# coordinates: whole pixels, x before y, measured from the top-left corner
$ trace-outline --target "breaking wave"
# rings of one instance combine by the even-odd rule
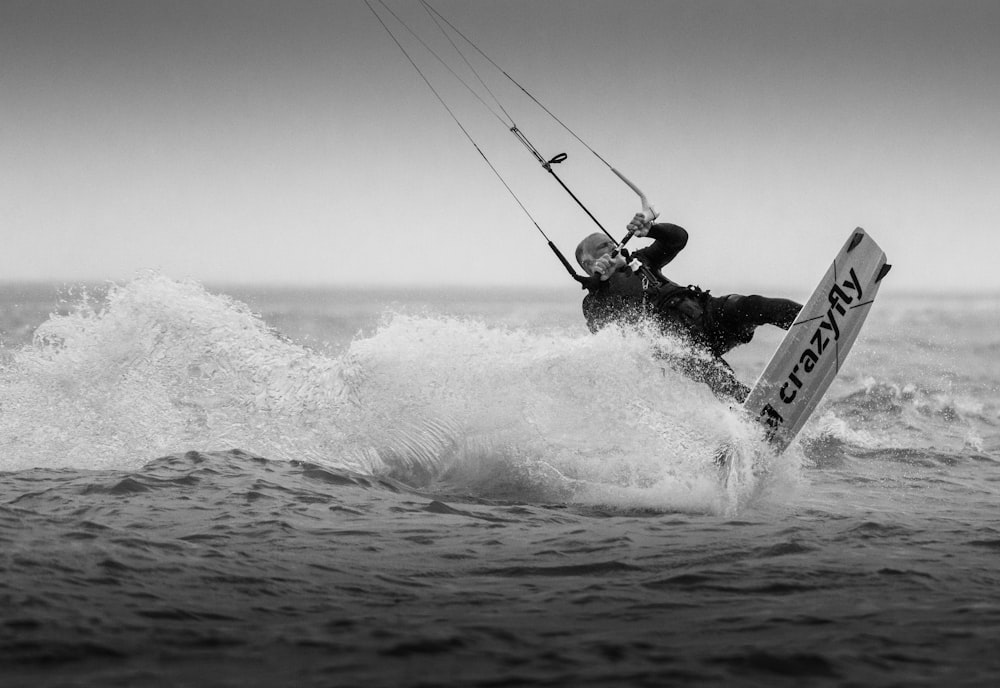
[[[757,432],[701,385],[692,382],[650,357],[650,336],[607,330],[595,336],[494,327],[472,319],[388,313],[374,335],[357,338],[339,352],[319,351],[287,340],[237,300],[207,292],[201,285],[150,275],[110,288],[102,299],[82,294],[65,314],[54,314],[36,330],[32,344],[5,352],[0,367],[0,471],[34,467],[133,470],[162,455],[236,448],[273,459],[304,461],[356,474],[389,477],[416,488],[489,499],[571,502],[632,509],[717,511],[730,509],[760,496],[766,485],[794,485],[799,472],[795,452],[772,462]],[[730,446],[738,458],[728,482],[721,482],[713,456],[720,445]]]

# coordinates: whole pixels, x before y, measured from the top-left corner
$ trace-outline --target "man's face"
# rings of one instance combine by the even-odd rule
[[[594,263],[599,259],[605,256],[609,256],[615,247],[615,243],[609,238],[603,235],[595,234],[585,240],[583,249],[581,253],[580,262],[581,266],[590,276],[594,275]],[[619,266],[615,265],[612,267],[616,268]]]

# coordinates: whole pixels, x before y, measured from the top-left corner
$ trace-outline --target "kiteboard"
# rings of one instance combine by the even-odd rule
[[[766,428],[766,438],[777,454],[784,451],[802,428],[839,372],[869,313],[883,279],[891,267],[886,261],[886,254],[863,229],[857,228],[851,234],[795,320],[743,404],[744,411]]]

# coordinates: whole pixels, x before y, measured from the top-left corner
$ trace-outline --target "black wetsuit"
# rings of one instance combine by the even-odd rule
[[[680,358],[663,355],[674,366],[690,377],[708,384],[716,395],[730,397],[742,402],[750,389],[740,382],[722,356],[736,346],[751,341],[756,327],[770,323],[786,330],[793,322],[802,305],[790,300],[732,294],[718,298],[696,287],[678,285],[662,275],[661,270],[687,245],[688,233],[674,223],[653,224],[648,236],[654,240],[653,244],[630,254],[649,268],[658,284],[651,283],[639,273],[623,267],[589,292],[583,301],[583,311],[592,332],[612,322],[627,324],[650,318],[665,332],[685,338],[694,346],[710,354],[709,361],[696,356]]]

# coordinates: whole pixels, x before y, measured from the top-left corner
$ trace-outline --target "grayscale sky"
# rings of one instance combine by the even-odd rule
[[[0,1],[0,279],[122,280],[150,267],[172,277],[208,282],[571,286],[540,235],[362,1],[160,0]],[[468,1],[432,0],[435,7],[608,161],[641,186],[667,220],[686,226],[692,241],[667,273],[678,282],[699,284],[718,293],[763,288],[809,291],[852,228],[862,225],[881,243],[893,264],[896,289],[997,290],[1000,207],[1000,1],[910,0]],[[521,144],[376,5],[544,231],[568,253],[593,227]],[[558,171],[616,236],[639,205],[633,192],[493,69],[472,62],[543,155],[570,154]],[[385,0],[461,75],[465,66],[416,1]]]

